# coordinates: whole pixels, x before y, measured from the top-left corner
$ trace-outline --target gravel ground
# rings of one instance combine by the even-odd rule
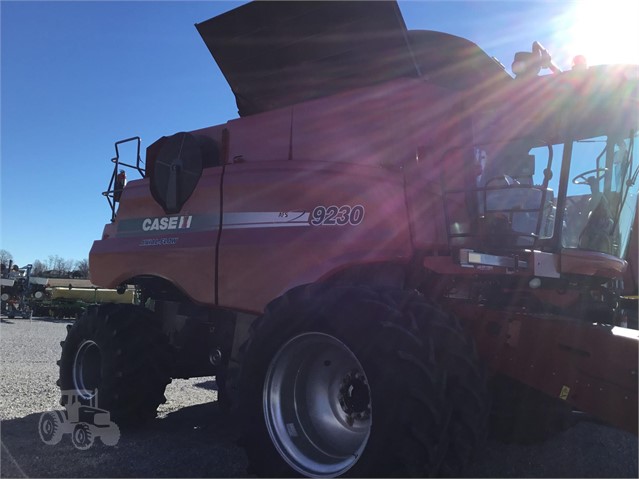
[[[141,430],[125,431],[116,446],[108,447],[97,442],[89,449],[82,451],[75,448],[67,435],[55,446],[44,445],[38,434],[38,421],[43,412],[59,409],[56,364],[60,350],[59,342],[65,338],[67,321],[39,318],[28,320],[2,318],[0,326],[1,381],[0,396],[0,435],[2,440],[0,477],[246,477],[246,458],[242,450],[235,445],[236,431],[229,417],[220,410],[216,402],[217,395],[213,378],[203,378],[173,381],[166,391],[168,402],[161,407],[158,419]],[[542,444],[527,446],[507,445],[491,440],[465,474],[471,477],[638,477],[638,441],[636,436],[597,424],[582,421],[567,431]]]

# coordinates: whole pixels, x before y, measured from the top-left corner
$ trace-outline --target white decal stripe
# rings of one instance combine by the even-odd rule
[[[242,227],[263,227],[300,226],[309,225],[309,212],[234,212],[224,214],[223,228]]]
[[[271,228],[294,227],[308,227],[311,225],[306,222],[290,222],[288,223],[260,223],[242,224],[238,224],[224,225],[224,230],[237,229],[262,228]]]

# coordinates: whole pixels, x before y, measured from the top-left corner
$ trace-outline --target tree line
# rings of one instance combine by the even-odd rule
[[[46,260],[35,259],[32,264],[31,276],[51,277],[60,278],[88,278],[89,272],[89,268],[88,259],[76,260],[63,258],[58,255],[49,255]],[[0,249],[0,261],[3,271],[9,268],[9,264],[13,261],[13,255],[8,251],[4,249]],[[23,268],[27,265],[18,265]]]

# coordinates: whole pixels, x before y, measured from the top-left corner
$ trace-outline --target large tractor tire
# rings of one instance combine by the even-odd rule
[[[110,412],[112,420],[121,427],[140,424],[155,417],[159,405],[166,401],[164,394],[166,386],[170,381],[170,366],[169,345],[152,313],[144,308],[131,305],[116,305],[110,304],[90,309],[82,318],[67,327],[68,333],[65,341],[61,342],[62,350],[61,358],[58,362],[60,373],[58,384],[63,393],[77,394],[82,402],[89,404],[98,390],[97,406]]]
[[[469,447],[457,447],[458,433],[475,435],[475,426],[461,427],[465,421],[483,422],[484,411],[478,411],[480,418],[461,412],[458,408],[466,409],[451,394],[448,384],[457,382],[449,373],[462,366],[446,363],[450,358],[438,353],[438,338],[426,336],[439,328],[417,326],[415,322],[438,323],[447,319],[431,307],[427,310],[421,297],[407,293],[386,294],[367,288],[316,284],[296,288],[269,304],[264,315],[256,320],[242,349],[242,361],[239,382],[239,411],[241,415],[242,441],[249,459],[249,471],[259,476],[406,476],[424,477],[453,472],[464,466]],[[462,386],[467,401],[473,405],[482,392],[468,390]]]
[[[474,341],[466,332],[458,318],[451,314],[445,312],[416,292],[399,291],[387,294],[402,312],[405,323],[415,329],[417,335],[425,342],[431,342],[436,364],[443,369],[446,376],[446,397],[452,411],[447,431],[449,439],[449,446],[438,474],[447,477],[458,477],[481,450],[487,438],[490,408],[490,395],[484,370],[480,365]]]

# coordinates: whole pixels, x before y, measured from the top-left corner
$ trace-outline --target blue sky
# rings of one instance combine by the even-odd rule
[[[233,95],[193,25],[226,11],[244,2],[154,2],[59,2],[1,1],[0,6],[0,81],[1,95],[0,200],[1,204],[0,247],[9,251],[18,265],[55,255],[74,260],[87,258],[92,242],[99,237],[110,213],[102,194],[110,177],[115,140],[140,135],[143,149],[161,136],[219,124],[238,116]],[[602,11],[600,2],[445,1],[399,1],[407,28],[438,30],[469,38],[509,68],[515,51],[529,51],[534,40],[543,43],[560,67],[567,69],[574,54],[585,54],[591,64],[623,62],[638,63],[639,34],[636,25],[639,14],[637,3],[605,1],[610,8]]]

